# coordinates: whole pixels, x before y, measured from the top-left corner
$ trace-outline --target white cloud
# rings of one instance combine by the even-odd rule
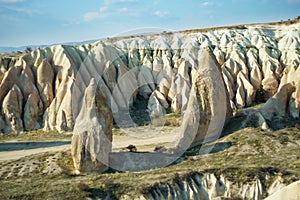
[[[28,9],[15,7],[9,6],[4,6],[5,9],[9,10],[14,12],[23,13],[30,16],[42,14],[42,12],[41,11],[37,11]]]
[[[1,3],[12,3],[23,2],[26,0],[0,0]]]
[[[118,11],[124,13],[128,11],[128,8],[127,7],[123,7],[123,8],[118,9]]]
[[[108,6],[102,6],[104,7],[100,7],[98,12],[88,12],[84,14],[84,21],[92,21],[98,19],[103,18],[107,16]]]
[[[118,0],[118,2],[123,3],[131,3],[139,1],[137,0]]]
[[[208,6],[213,6],[216,5],[215,3],[212,2],[206,1],[205,2],[201,3],[201,5],[200,5],[201,7],[208,7]],[[218,4],[217,5],[218,5]]]
[[[203,7],[206,7],[210,5],[210,3],[208,2],[204,2],[200,5]]]
[[[155,15],[162,18],[168,16],[169,14],[169,12],[165,11],[159,11],[159,10],[155,12],[154,15]]]
[[[102,6],[104,7],[100,7],[99,10],[101,12],[106,12],[108,10],[108,6]]]
[[[84,14],[84,20],[87,21],[92,21],[96,19],[98,19],[104,17],[104,15],[103,15],[99,12],[88,12]]]
[[[138,0],[104,0],[104,5],[111,5],[121,3],[131,3],[138,2]]]
[[[126,4],[131,4],[138,1],[139,0],[104,0],[102,7],[99,8],[99,11],[92,11],[85,13],[83,17],[84,19],[84,21],[92,21],[98,19],[104,18],[108,16],[109,15],[116,14],[117,12],[119,13],[123,13],[128,12],[128,6],[130,6]],[[118,3],[122,3],[123,7],[122,7],[117,6],[121,4]]]

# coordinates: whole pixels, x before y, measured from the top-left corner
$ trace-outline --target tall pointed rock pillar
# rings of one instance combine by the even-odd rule
[[[106,170],[108,165],[109,159],[109,154],[112,148],[112,131],[113,121],[112,114],[105,95],[101,91],[98,87],[94,79],[91,79],[89,84],[85,91],[82,102],[82,106],[80,111],[76,119],[74,128],[73,132],[72,143],[72,155],[75,168],[77,173],[102,172]]]

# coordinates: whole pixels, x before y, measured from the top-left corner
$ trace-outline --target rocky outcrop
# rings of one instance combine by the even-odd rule
[[[21,92],[18,86],[16,85],[15,84],[5,97],[3,101],[3,111],[5,119],[5,121],[8,126],[5,127],[6,130],[9,131],[19,132],[23,130],[23,124],[21,119],[22,109],[22,105],[23,97]]]
[[[235,123],[233,130],[238,130],[242,129],[246,127],[260,127],[262,130],[282,128],[286,125],[281,121],[291,121],[289,117],[299,118],[298,101],[296,97],[298,93],[300,85],[293,82],[285,84],[279,88],[277,93],[268,100],[261,108],[253,109],[252,108],[239,111],[235,113],[234,118],[238,119],[238,123],[232,122]],[[233,125],[229,125],[229,127]]]
[[[179,140],[177,143],[175,148],[183,152],[191,146],[197,145],[203,141],[208,142],[219,138],[224,124],[231,116],[231,110],[228,95],[226,91],[223,79],[221,74],[219,65],[210,51],[210,49],[201,49],[199,55],[201,56],[196,60],[199,61],[199,66],[193,69],[192,76],[193,81],[187,108],[184,114],[183,121],[180,132]],[[218,101],[218,99],[222,99],[222,101]]]
[[[248,107],[259,101],[265,101],[273,96],[286,84],[294,82],[299,85],[300,72],[299,67],[300,62],[299,47],[300,40],[299,31],[300,22],[296,22],[285,25],[248,25],[224,29],[208,30],[199,30],[156,35],[119,38],[114,38],[88,45],[74,46],[59,45],[36,50],[20,57],[11,59],[0,58],[0,98],[2,123],[0,124],[1,132],[19,131],[36,129],[42,127],[46,130],[55,130],[60,132],[71,131],[74,127],[74,123],[79,111],[72,107],[72,92],[79,71],[82,76],[99,75],[104,83],[112,106],[113,112],[118,114],[123,110],[128,110],[128,104],[132,104],[137,95],[153,99],[149,108],[154,118],[159,115],[162,109],[169,108],[175,112],[186,113],[193,82],[193,69],[201,66],[199,58],[199,49],[210,48],[221,67],[221,71],[229,97],[231,109]],[[288,115],[298,119],[300,104],[299,88],[295,90],[288,100]],[[12,112],[9,99],[16,98],[12,96],[21,96],[13,106],[18,105],[17,109]],[[14,113],[15,117],[9,116],[8,112]],[[35,122],[27,122],[30,117]],[[38,105],[34,110],[33,105]]]
[[[297,181],[285,187],[284,187],[278,191],[277,191],[273,194],[265,199],[266,200],[273,200],[290,199],[300,199],[300,181]]]
[[[125,200],[130,199],[158,200],[159,199],[182,199],[186,200],[191,199],[203,199],[207,200],[214,199],[244,199],[261,200],[270,195],[269,191],[280,190],[273,195],[267,199],[276,199],[272,196],[283,197],[277,195],[288,194],[285,192],[289,191],[294,192],[289,194],[297,194],[296,190],[299,184],[297,186],[297,182],[291,185],[289,189],[285,189],[284,184],[279,181],[280,177],[275,178],[273,182],[269,185],[264,184],[268,176],[263,177],[253,180],[248,183],[238,183],[230,181],[224,175],[218,176],[212,173],[195,173],[195,174],[188,176],[184,178],[177,178],[170,182],[157,184],[157,185],[150,189],[150,191],[146,192],[138,197],[136,195],[130,196],[130,194],[124,195],[120,198]],[[281,193],[280,191],[285,191]],[[279,189],[284,188],[281,190]]]
[[[76,119],[74,128],[73,132],[72,143],[72,155],[74,163],[75,168],[77,173],[94,172],[102,172],[107,169],[109,159],[109,155],[111,151],[112,145],[112,129],[113,121],[111,112],[107,102],[106,96],[99,89],[97,84],[94,79],[91,79],[90,83],[86,89],[83,97],[82,104],[79,115]]]
[[[265,119],[270,120],[271,120],[274,115],[282,117],[286,117],[288,113],[289,108],[288,110],[287,106],[289,106],[289,100],[291,100],[291,96],[294,92],[295,90],[295,86],[294,82],[292,82],[282,86],[276,94],[265,103],[263,107],[259,109]]]

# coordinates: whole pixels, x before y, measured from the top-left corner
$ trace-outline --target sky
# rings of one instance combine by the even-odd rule
[[[136,32],[150,32],[155,29],[160,31],[165,30],[170,31],[238,24],[276,21],[292,19],[300,14],[300,0],[84,0],[0,0],[0,46],[11,46],[15,47],[19,46],[48,44],[74,42],[103,38],[127,34],[132,34]]]

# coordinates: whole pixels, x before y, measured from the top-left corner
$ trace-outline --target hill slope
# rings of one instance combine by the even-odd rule
[[[168,108],[174,112],[185,112],[191,87],[193,69],[202,64],[196,61],[201,48],[210,48],[221,66],[223,76],[230,99],[232,109],[248,107],[260,102],[264,102],[275,94],[284,85],[294,81],[297,89],[290,98],[286,111],[294,117],[299,117],[300,101],[299,90],[300,64],[300,24],[297,20],[292,23],[280,23],[272,25],[263,24],[238,27],[186,31],[175,33],[155,35],[135,36],[124,38],[115,38],[87,45],[76,46],[60,45],[39,49],[19,57],[1,56],[0,63],[1,68],[0,73],[0,102],[1,106],[0,121],[0,131],[5,132],[16,132],[44,128],[44,130],[56,130],[60,132],[72,130],[78,111],[72,108],[72,95],[78,76],[77,72],[83,73],[86,79],[96,76],[101,76],[104,83],[114,105],[121,109],[126,108],[128,101],[133,102],[138,95],[142,96],[152,102],[159,97],[159,103],[153,109],[160,107]],[[119,84],[120,78],[130,72],[131,86]],[[137,92],[133,93],[131,97],[126,97],[126,92],[133,88],[138,88]],[[84,82],[85,87],[89,83]]]

